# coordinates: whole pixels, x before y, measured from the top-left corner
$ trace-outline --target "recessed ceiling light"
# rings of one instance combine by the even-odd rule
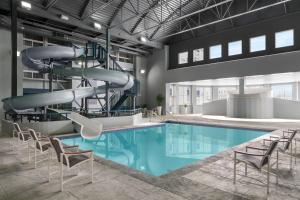
[[[69,19],[69,17],[65,15],[61,14],[59,15],[60,17],[60,19],[68,21]]]
[[[98,29],[99,31],[102,27],[101,24],[100,24],[96,22],[94,22],[94,28]]]
[[[25,1],[21,1],[21,7],[28,10],[31,10],[31,3]]]
[[[140,39],[141,42],[147,42],[147,38],[145,36],[141,36]]]
[[[140,72],[142,74],[146,73],[145,72],[145,69],[141,69]]]

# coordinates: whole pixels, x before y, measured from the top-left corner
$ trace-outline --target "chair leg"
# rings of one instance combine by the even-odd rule
[[[29,141],[27,141],[28,149],[28,162],[30,162],[30,145]]]
[[[60,164],[60,181],[61,183],[60,182],[61,186],[61,193],[63,190],[63,162],[61,159]]]
[[[51,157],[51,149],[48,149],[48,180],[50,183],[50,171]]]
[[[292,168],[293,162],[293,157],[292,153],[294,152],[292,152],[293,146],[291,141],[290,145],[291,143],[290,150],[290,170],[292,170],[293,166]]]
[[[93,155],[92,153],[90,160],[91,158],[91,182],[92,184],[94,180],[93,179],[93,162],[94,160]]]
[[[295,140],[294,139],[295,143],[294,141],[295,149],[294,147],[295,151],[294,155],[295,159],[294,157],[295,161],[295,165],[296,165],[297,155],[297,141]]]
[[[268,159],[268,163],[267,176],[267,194],[269,194],[269,186],[270,172],[270,159]]]
[[[234,153],[234,175],[233,184],[237,183],[236,182],[236,153]]]
[[[36,159],[37,155],[36,148],[34,148],[34,168],[38,167],[37,166],[37,157]]]
[[[279,175],[278,171],[278,167],[279,153],[277,149],[276,160],[276,184],[278,184],[278,175]]]

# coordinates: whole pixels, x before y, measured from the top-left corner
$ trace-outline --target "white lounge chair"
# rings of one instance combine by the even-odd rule
[[[265,171],[267,172],[267,194],[269,194],[269,184],[270,174],[272,174],[276,176],[276,183],[278,183],[278,175],[270,172],[271,162],[270,163],[272,153],[275,151],[278,144],[278,140],[275,140],[271,142],[269,147],[267,148],[260,148],[248,146],[246,148],[246,152],[236,151],[234,151],[234,177],[233,182],[235,185],[236,181],[236,165],[239,163],[244,163],[245,165],[245,174],[247,177],[247,167],[250,166],[260,172]],[[260,152],[262,153],[252,153],[248,152],[249,149],[262,151]],[[278,168],[278,153],[277,151],[276,168],[277,170]],[[262,169],[267,166],[267,170]]]
[[[48,158],[37,161],[37,152],[38,152],[42,155],[49,152],[51,156],[51,145],[48,137],[45,137],[37,136],[36,132],[32,129],[28,129],[29,132],[34,143],[34,147],[33,145],[34,151],[34,166],[36,169],[37,164],[48,159]]]
[[[77,167],[85,163],[89,162],[90,166],[91,174],[91,182],[93,182],[93,160],[94,160],[93,156],[93,152],[89,150],[90,151],[84,151],[66,152],[61,142],[58,138],[54,138],[50,137],[50,141],[52,146],[56,153],[58,162],[60,166],[61,189],[61,191],[63,191],[63,187],[65,183],[70,181],[74,179],[72,177],[68,180],[64,180],[63,170],[64,166],[69,170]],[[50,166],[49,169],[49,181],[50,179]]]

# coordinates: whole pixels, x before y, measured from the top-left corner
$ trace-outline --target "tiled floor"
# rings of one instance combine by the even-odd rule
[[[266,188],[259,185],[260,183],[249,178],[242,176],[244,167],[243,165],[239,165],[238,169],[239,173],[237,184],[233,186],[232,181],[233,174],[232,149],[188,167],[182,169],[168,175],[157,177],[146,176],[133,172],[129,172],[123,167],[101,160],[95,163],[95,183],[91,184],[89,182],[87,171],[80,171],[78,180],[66,184],[64,192],[59,192],[59,183],[58,174],[54,176],[51,182],[47,182],[47,163],[43,163],[34,169],[32,164],[28,164],[26,152],[20,153],[11,150],[11,139],[5,138],[0,138],[0,199],[6,200],[47,199],[82,199],[86,200],[91,199],[153,199],[165,200],[188,199],[220,199],[224,200],[229,199],[300,199],[300,155],[298,155],[298,162],[293,171],[289,171],[289,160],[280,155],[280,163],[279,167],[280,171],[279,185],[275,185],[275,179],[271,177],[271,192],[269,196],[266,195]],[[260,127],[275,128],[300,127],[297,122],[291,123],[267,123],[269,124],[250,122],[227,122],[195,118],[194,119],[181,117],[180,120],[184,120],[196,122],[206,122],[218,124],[223,124],[245,127]],[[259,173],[249,168],[249,175],[257,178],[263,181],[266,181]],[[54,159],[51,165],[53,170],[58,170]],[[236,149],[243,149],[245,144],[235,148]],[[77,173],[71,171],[66,175],[73,175]],[[273,134],[280,134],[279,130]],[[259,141],[253,143],[259,143]]]

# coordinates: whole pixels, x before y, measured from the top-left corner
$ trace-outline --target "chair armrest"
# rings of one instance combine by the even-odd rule
[[[80,147],[77,145],[73,145],[75,146],[66,146],[62,147],[65,149],[76,148]]]
[[[48,138],[38,138],[38,141],[50,142]]]
[[[277,141],[279,142],[288,142],[288,139],[282,138],[279,140]],[[264,143],[265,141],[272,142],[277,140],[267,139],[263,139]]]
[[[270,139],[274,138],[275,139],[280,139],[280,137],[278,136],[270,136]]]
[[[268,149],[266,148],[262,148],[250,146],[246,146],[246,149],[252,149],[265,151]]]
[[[38,137],[42,137],[41,134],[41,132],[36,132],[36,133]]]
[[[93,152],[92,150],[85,150],[87,151],[83,151],[71,152],[66,152],[64,153],[67,157],[73,155],[81,155],[88,154],[90,158],[92,156]]]
[[[234,151],[235,154],[240,154],[254,156],[266,156],[263,154],[256,154],[244,152],[238,151]]]

